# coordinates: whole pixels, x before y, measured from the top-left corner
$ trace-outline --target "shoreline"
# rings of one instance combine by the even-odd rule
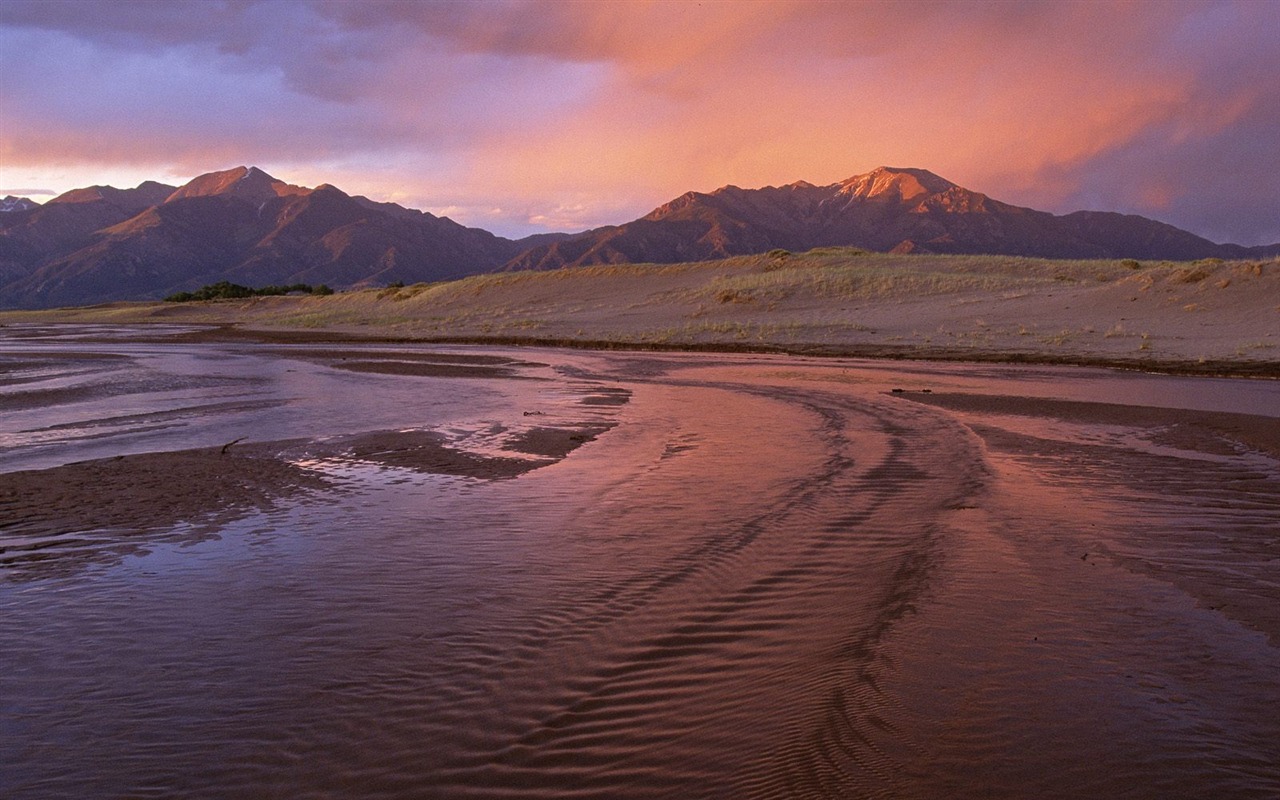
[[[822,357],[1081,366],[1217,377],[1280,378],[1280,260],[1169,262],[1078,261],[988,256],[911,256],[863,253],[845,248],[821,248],[779,260],[765,255],[672,265],[621,265],[478,275],[448,282],[352,289],[322,297],[295,295],[192,302],[125,302],[39,311],[0,311],[0,324],[45,324],[213,326],[186,337],[279,342],[351,342],[554,347],[608,351],[767,353]]]
[[[123,555],[145,551],[150,544],[166,541],[193,542],[212,536],[220,524],[255,512],[269,512],[286,502],[310,496],[336,502],[348,488],[340,468],[392,469],[408,474],[463,477],[483,481],[511,479],[560,461],[614,427],[615,423],[586,422],[537,425],[514,434],[495,452],[475,451],[436,430],[375,431],[315,440],[231,441],[221,446],[176,450],[153,450],[68,463],[59,466],[0,473],[0,575],[39,577],[48,569],[72,571],[91,562],[111,561]]]
[[[243,341],[267,344],[319,344],[324,343],[403,344],[515,347],[544,347],[606,352],[653,352],[785,355],[828,359],[849,358],[888,361],[912,361],[983,364],[1016,364],[1110,369],[1182,376],[1280,380],[1280,360],[1244,362],[1136,359],[1062,356],[1043,352],[979,352],[909,346],[874,345],[852,346],[813,344],[789,346],[777,343],[738,344],[729,342],[681,343],[574,339],[524,336],[439,336],[435,337],[399,336],[343,330],[302,331],[289,329],[257,328],[235,323],[213,325],[203,333],[166,335],[165,340],[194,342],[220,342]]]
[[[387,332],[344,329],[304,329],[261,327],[235,322],[194,322],[185,324],[202,327],[199,331],[158,334],[152,338],[133,337],[135,341],[194,343],[227,343],[236,342],[289,345],[340,344],[473,346],[551,348],[603,352],[648,352],[783,355],[824,359],[863,359],[890,362],[933,362],[967,364],[994,364],[1093,368],[1187,377],[1280,380],[1280,359],[1272,361],[1203,360],[1063,355],[1031,351],[982,351],[924,347],[912,345],[867,345],[700,342],[680,343],[501,335],[445,336],[395,335]],[[46,325],[73,326],[91,324],[138,328],[176,324],[171,320],[98,323],[75,321],[0,323],[0,330],[17,325]],[[94,341],[93,336],[78,341]]]

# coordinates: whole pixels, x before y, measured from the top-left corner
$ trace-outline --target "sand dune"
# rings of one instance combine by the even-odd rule
[[[330,297],[275,297],[187,304],[118,304],[71,310],[0,313],[0,324],[53,322],[201,323],[277,335],[348,336],[411,340],[557,344],[603,347],[707,348],[915,358],[1105,364],[1204,373],[1280,376],[1280,262],[1141,263],[1130,261],[1062,261],[1005,257],[866,254],[849,248],[823,248],[802,254],[777,253],[704,263],[661,266],[632,265],[480,276],[452,282],[346,292]]]

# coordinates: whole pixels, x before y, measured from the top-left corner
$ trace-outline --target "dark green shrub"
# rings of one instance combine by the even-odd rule
[[[278,296],[293,293],[304,293],[316,295],[324,295],[333,294],[333,289],[323,284],[313,287],[307,284],[299,283],[284,286],[270,285],[259,288],[248,287],[226,281],[221,281],[200,288],[194,292],[179,292],[163,298],[167,302],[186,302],[223,299],[239,299],[266,296]]]

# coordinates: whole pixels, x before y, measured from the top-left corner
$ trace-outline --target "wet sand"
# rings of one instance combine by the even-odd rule
[[[161,527],[194,517],[211,523],[217,537],[177,543],[149,533],[142,552],[74,570],[0,571],[0,701],[5,789],[14,796],[565,797],[1273,797],[1280,789],[1280,665],[1276,533],[1280,528],[1280,461],[1274,384],[1069,370],[715,355],[324,347],[267,360],[260,372],[287,387],[279,408],[229,412],[208,436],[250,426],[273,429],[302,407],[330,426],[359,412],[382,423],[350,430],[0,474],[30,506],[84,510],[84,528],[119,520],[105,498],[128,491],[129,507]],[[379,371],[352,376],[342,360],[517,370],[520,380]],[[451,388],[468,393],[427,420],[419,406]],[[173,483],[216,481],[172,510]],[[189,345],[197,355],[242,357],[239,345]],[[255,382],[240,399],[277,397]],[[55,512],[22,525],[65,526]]]
[[[320,464],[373,464],[429,474],[463,476],[487,480],[516,477],[559,460],[613,426],[605,423],[585,423],[568,427],[536,427],[511,435],[501,448],[513,456],[463,450],[437,431],[388,431],[325,439],[321,442],[229,442],[218,448],[170,452],[154,452],[75,463],[49,469],[0,473],[0,568],[11,577],[47,575],[52,566],[64,572],[84,566],[89,561],[118,560],[121,555],[144,553],[148,541],[196,542],[215,533],[219,522],[242,517],[254,510],[267,512],[284,500],[307,494],[331,493],[339,503],[344,481],[326,475]],[[176,535],[171,530],[183,523],[193,524]]]
[[[1119,500],[1120,512],[1107,517],[1082,508],[1077,523],[1110,530],[1109,535],[1093,535],[1081,540],[1081,561],[1102,557],[1175,583],[1205,607],[1224,614],[1240,624],[1265,634],[1273,646],[1280,646],[1280,594],[1273,577],[1280,558],[1280,528],[1273,513],[1280,508],[1280,484],[1276,468],[1280,461],[1280,417],[986,395],[942,394],[910,394],[908,399],[960,412],[959,419],[981,437],[989,452],[1034,470],[1037,482],[1069,486],[1086,480],[1098,490]],[[1044,420],[1041,426],[1027,426],[1017,418]]]
[[[992,395],[904,392],[904,396],[915,401],[981,416],[1008,415],[1046,418],[1082,424],[1134,426],[1151,430],[1155,439],[1183,449],[1226,454],[1252,449],[1280,459],[1280,428],[1275,417],[1169,408]]]
[[[118,558],[124,553],[141,551],[151,535],[166,540],[194,541],[213,534],[219,520],[233,519],[254,510],[269,510],[276,501],[331,487],[323,475],[278,459],[272,446],[259,444],[203,450],[148,453],[71,464],[51,469],[0,474],[0,569],[11,577],[77,569],[90,560]],[[183,522],[204,522],[203,526],[175,535],[171,530]]]

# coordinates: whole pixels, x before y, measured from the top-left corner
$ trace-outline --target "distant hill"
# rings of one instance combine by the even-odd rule
[[[1084,211],[1062,216],[1006,204],[957,185],[925,170],[883,167],[832,185],[817,186],[804,182],[755,190],[727,186],[709,193],[690,192],[627,224],[603,227],[530,249],[508,264],[508,269],[544,269],[600,263],[693,261],[763,252],[775,248],[801,251],[823,246],[855,246],[875,251],[962,254],[999,254],[1064,258],[1121,258],[1187,260],[1209,257],[1234,258],[1257,257],[1280,253],[1280,245],[1256,248],[1216,244],[1175,227],[1138,216]]]
[[[496,269],[525,248],[519,243],[427,213],[349,195],[328,184],[312,189],[287,184],[252,166],[198,176],[181,188],[148,182],[130,191],[98,186],[67,193],[36,209],[0,216],[0,306],[45,307],[93,303],[121,299],[151,299],[225,280],[247,285],[309,283],[346,287],[360,284],[441,280]]]
[[[500,269],[544,269],[602,263],[698,261],[783,248],[797,252],[821,246],[854,246],[888,252],[980,253],[1069,258],[1124,258],[1177,260],[1280,256],[1280,244],[1253,248],[1214,243],[1177,228],[1138,216],[1083,211],[1061,216],[1002,203],[920,169],[880,168],[825,187],[801,182],[752,190],[727,186],[710,193],[688,192],[635,221],[576,234],[542,234],[515,241],[420,211],[350,195],[328,184],[310,188],[289,185],[252,166],[202,174],[180,188],[150,181],[132,189],[97,186],[74,190],[38,206],[25,198],[7,198],[0,219],[0,307],[38,308],[126,299],[153,299],[223,281],[249,286],[311,284],[344,287],[443,280]]]
[[[38,207],[37,203],[25,197],[20,197],[12,195],[8,195],[0,199],[0,213],[33,210]]]

